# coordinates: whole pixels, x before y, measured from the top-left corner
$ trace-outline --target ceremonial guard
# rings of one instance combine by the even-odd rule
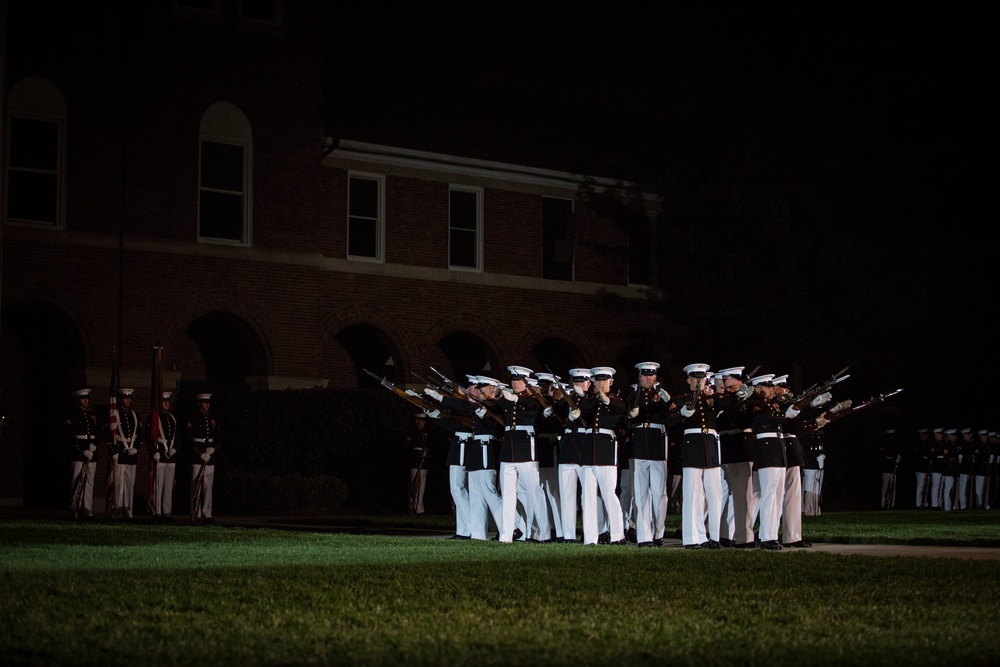
[[[74,518],[90,519],[93,515],[92,505],[94,481],[96,472],[99,426],[97,416],[90,407],[90,388],[82,388],[73,392],[75,404],[65,422],[68,452],[70,460],[71,481],[70,490],[70,507]]]
[[[879,460],[882,478],[882,483],[880,499],[882,509],[891,509],[895,508],[898,467],[902,459],[900,438],[896,428],[887,428],[884,432],[879,449]]]
[[[551,373],[539,372],[535,374],[537,381],[537,395],[545,405],[542,415],[538,417],[536,424],[537,451],[539,464],[539,475],[540,483],[546,503],[547,514],[552,533],[551,538],[559,542],[563,541],[564,535],[561,518],[559,487],[559,476],[557,466],[559,440],[563,427],[562,421],[556,414],[554,410],[555,397],[553,391],[560,378]]]
[[[970,491],[970,479],[973,475],[976,445],[971,428],[967,427],[961,430],[957,448],[958,468],[957,500],[956,505],[962,510],[967,509],[971,506]]]
[[[133,505],[135,478],[139,447],[143,442],[141,435],[141,426],[137,413],[131,409],[132,396],[135,390],[129,388],[121,388],[118,392],[118,420],[110,435],[111,439],[110,450],[112,459],[116,462],[114,469],[113,490],[111,514],[114,519],[131,520],[133,516]]]
[[[610,367],[596,367],[591,369],[594,381],[595,395],[580,399],[575,410],[570,411],[568,419],[572,421],[582,420],[577,442],[577,453],[581,477],[584,544],[597,544],[599,535],[598,494],[605,510],[609,526],[609,541],[614,544],[624,544],[623,514],[616,491],[618,464],[618,438],[626,410],[624,402],[609,393],[616,370]]]
[[[473,442],[473,427],[472,408],[466,399],[461,399],[451,396],[445,396],[431,388],[425,388],[424,393],[441,403],[448,409],[452,417],[444,418],[438,409],[427,415],[435,419],[435,424],[445,430],[450,436],[445,464],[449,467],[449,488],[456,519],[456,530],[451,539],[471,539],[470,502],[468,484],[468,476],[465,464],[466,445]],[[466,376],[470,379],[469,386],[475,385],[473,376]]]
[[[751,427],[756,441],[754,469],[758,476],[760,489],[759,512],[760,521],[759,536],[761,548],[768,550],[782,550],[778,537],[785,484],[787,461],[784,443],[784,420],[799,415],[794,406],[783,406],[775,400],[775,393],[772,381],[775,374],[764,374],[752,378],[751,383],[754,388],[754,395],[747,399],[747,408],[752,417]]]
[[[468,472],[470,505],[471,538],[479,540],[486,540],[490,516],[498,532],[502,523],[502,502],[497,482],[499,438],[503,428],[503,418],[495,406],[496,393],[500,382],[488,376],[476,376],[476,385],[469,388],[469,394],[478,405],[474,410],[473,439],[466,446],[465,466]]]
[[[956,488],[958,479],[959,459],[958,428],[949,428],[944,431],[945,448],[944,453],[944,467],[942,472],[941,495],[941,504],[946,512],[957,508]]]
[[[529,391],[527,381],[532,373],[531,369],[521,366],[508,366],[511,389],[503,389],[496,406],[504,413],[505,425],[500,451],[500,482],[503,514],[500,529],[500,542],[510,542],[514,540],[516,509],[519,486],[523,488],[525,511],[526,532],[530,532],[533,526],[537,526],[539,541],[548,542],[550,533],[544,497],[539,480],[535,433],[535,423],[543,407],[533,393]]]
[[[784,440],[786,459],[785,485],[781,517],[781,532],[784,547],[807,548],[813,545],[802,539],[802,469],[806,463],[803,449],[797,435],[807,430],[820,429],[828,423],[820,408],[832,398],[830,392],[825,392],[812,398],[798,419],[786,422],[785,436]],[[775,398],[782,406],[790,406],[795,403],[790,391],[787,374],[772,379],[775,389]]]
[[[160,406],[156,414],[151,414],[147,424],[147,444],[150,450],[154,473],[152,496],[153,522],[173,522],[172,503],[178,452],[176,438],[178,431],[176,418],[170,410],[172,392],[166,391],[161,394]]]
[[[426,488],[427,474],[427,462],[430,451],[430,433],[427,428],[427,412],[419,412],[414,415],[414,424],[404,437],[404,443],[409,463],[408,508],[409,514],[424,514],[426,510],[424,501]]]
[[[632,457],[629,467],[632,473],[635,511],[636,539],[639,547],[663,546],[667,505],[666,487],[667,481],[667,433],[668,421],[672,420],[671,409],[676,416],[676,406],[672,403],[670,394],[657,383],[659,363],[646,361],[635,365],[640,375],[634,393],[624,399],[628,409],[628,431],[631,439]]]
[[[816,429],[804,432],[799,435],[799,440],[805,455],[806,463],[803,472],[803,514],[807,516],[821,516],[820,502],[822,497],[822,488],[826,458],[825,447],[825,435],[821,427]]]
[[[752,472],[753,468],[754,440],[750,426],[751,418],[746,409],[745,401],[753,391],[743,378],[744,366],[723,369],[714,374],[716,396],[732,402],[731,406],[718,413],[716,423],[719,432],[722,475],[722,499],[723,505],[720,526],[719,541],[722,546],[744,548],[754,547]]]
[[[930,479],[930,508],[935,509],[942,509],[946,472],[948,471],[947,458],[950,454],[945,438],[945,430],[942,426],[932,429]]]
[[[975,507],[979,509],[990,509],[987,490],[991,464],[991,458],[988,433],[987,429],[980,429],[977,434],[974,450],[974,462],[973,466]]]
[[[557,401],[553,411],[564,420],[564,429],[560,441],[558,457],[560,508],[564,542],[576,542],[577,512],[580,501],[581,470],[578,458],[578,443],[585,437],[582,432],[586,426],[579,418],[574,421],[568,419],[570,411],[575,410],[579,401],[589,395],[593,376],[590,369],[574,368],[568,371],[573,384]]]
[[[187,445],[192,456],[191,495],[191,512],[192,520],[198,520],[208,524],[214,523],[213,513],[213,487],[216,456],[219,445],[219,426],[211,411],[212,393],[203,393],[196,396],[198,411],[185,426]]]
[[[912,460],[914,468],[916,488],[915,503],[916,509],[927,509],[931,507],[930,489],[932,479],[931,470],[933,462],[936,438],[932,439],[928,428],[920,428],[917,433],[917,440],[913,448]]]

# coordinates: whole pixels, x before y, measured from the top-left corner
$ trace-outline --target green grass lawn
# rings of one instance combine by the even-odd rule
[[[695,551],[608,546],[514,544],[228,527],[163,526],[0,519],[3,604],[0,608],[0,653],[4,664],[155,665],[457,664],[506,665],[760,664],[767,665],[996,665],[1000,660],[1000,562],[920,557],[844,556],[801,550],[774,553],[750,550]],[[870,512],[805,518],[806,538],[828,541],[1000,545],[1000,512]],[[410,517],[339,518],[338,523],[412,525]],[[422,527],[450,530],[448,517],[420,517]]]

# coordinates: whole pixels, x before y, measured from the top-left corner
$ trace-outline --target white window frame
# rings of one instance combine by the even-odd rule
[[[247,118],[239,108],[229,103],[221,102],[212,105],[207,109],[202,119],[199,133],[196,212],[197,220],[197,242],[248,247],[252,245],[252,222],[253,176],[252,169],[253,159],[252,132]],[[243,188],[242,192],[209,188],[202,186],[203,145],[205,141],[215,143],[240,147],[243,152],[242,174]],[[242,223],[241,238],[237,240],[202,235],[201,226],[201,192],[216,192],[242,196]]]
[[[454,184],[450,184],[448,194],[448,258],[449,270],[460,271],[483,272],[483,234],[484,188],[478,187]],[[451,265],[452,250],[451,245],[452,224],[451,219],[452,211],[451,202],[452,192],[463,192],[476,194],[475,267]],[[460,231],[470,231],[464,229]]]
[[[384,263],[385,249],[385,178],[383,174],[355,171],[348,171],[347,205],[346,254],[348,260]],[[351,255],[350,250],[351,216],[351,183],[353,179],[373,181],[377,184],[376,205],[377,209],[375,221],[376,233],[376,257],[361,255]]]

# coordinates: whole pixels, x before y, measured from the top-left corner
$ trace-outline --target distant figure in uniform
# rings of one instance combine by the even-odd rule
[[[570,411],[576,408],[579,400],[589,395],[593,376],[589,368],[574,368],[568,371],[573,384],[557,402],[554,410],[564,421],[564,428],[560,442],[558,459],[561,523],[563,527],[563,542],[576,542],[578,509],[580,501],[581,468],[578,461],[577,453],[578,441],[584,437],[581,430],[586,428],[580,420],[572,421],[568,419]]]
[[[723,506],[720,527],[720,544],[727,547],[750,548],[755,547],[754,540],[752,504],[752,472],[755,441],[750,426],[750,417],[746,410],[745,401],[753,391],[748,382],[744,382],[744,366],[722,369],[715,374],[716,396],[725,397],[733,396],[735,401],[731,406],[719,412],[717,421],[720,437],[720,448],[722,467],[722,492]]]
[[[409,459],[410,477],[408,496],[408,513],[413,514],[422,514],[426,512],[424,502],[427,474],[426,464],[430,445],[430,435],[426,427],[427,416],[425,412],[419,412],[414,415],[414,427],[405,437],[405,443],[407,447]]]
[[[880,447],[879,454],[882,479],[882,484],[880,497],[882,509],[894,509],[896,502],[896,495],[898,466],[902,459],[899,435],[895,428],[887,428],[884,433]]]
[[[178,432],[177,421],[170,409],[172,392],[166,391],[161,394],[160,406],[155,415],[151,414],[147,422],[147,443],[155,469],[152,502],[154,522],[173,522],[172,503],[178,452],[176,439]],[[154,415],[156,419],[156,428],[154,429]]]
[[[67,442],[71,470],[70,507],[74,518],[90,519],[93,515],[92,505],[94,481],[96,473],[99,426],[97,416],[90,407],[90,388],[82,388],[73,392],[75,404],[65,422]]]
[[[682,540],[686,549],[716,548],[722,547],[719,541],[722,512],[722,478],[720,445],[716,422],[718,407],[715,402],[714,385],[709,383],[709,364],[695,363],[684,368],[691,393],[677,398],[683,429],[682,462],[683,469]]]
[[[973,500],[970,496],[970,480],[973,475],[973,470],[975,459],[975,452],[976,446],[971,427],[961,429],[957,452],[958,464],[958,478],[956,506],[960,509],[969,509]]]
[[[916,487],[915,504],[916,509],[926,509],[930,507],[929,491],[931,483],[931,470],[933,454],[933,442],[928,428],[920,428],[917,433],[917,440],[913,448],[913,461]]]
[[[132,397],[134,390],[130,388],[121,388],[118,392],[118,422],[110,436],[110,450],[112,458],[115,462],[111,515],[114,520],[131,520],[133,516],[135,478],[139,447],[143,444],[142,431],[138,415],[131,407]]]
[[[559,475],[557,465],[559,439],[563,428],[562,420],[556,414],[554,408],[556,401],[553,391],[560,378],[551,373],[536,372],[538,391],[548,404],[536,421],[537,454],[538,454],[540,484],[544,495],[552,539],[562,543],[564,536],[560,506],[559,485]]]
[[[214,523],[213,513],[213,488],[215,465],[215,455],[220,444],[218,441],[219,427],[215,418],[210,412],[212,393],[203,393],[196,396],[198,411],[185,426],[186,438],[192,457],[191,493],[192,497],[192,519],[209,524]]]
[[[989,509],[987,486],[991,464],[988,429],[981,429],[976,433],[977,437],[974,449],[975,460],[973,466],[975,507],[979,509]]]

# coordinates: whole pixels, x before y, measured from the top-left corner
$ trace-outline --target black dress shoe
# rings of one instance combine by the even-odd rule
[[[762,541],[760,545],[762,549],[774,551],[782,550],[781,544],[776,540]]]
[[[522,536],[523,538],[523,532],[519,529],[515,528],[514,532],[513,533],[513,539],[514,541],[518,541]]]
[[[720,538],[719,543],[721,547],[726,548],[731,548],[736,546],[734,540],[726,538]]]
[[[623,539],[617,541],[611,542],[608,543],[615,546],[622,546],[627,545],[627,541],[625,538],[621,538]]]
[[[684,545],[684,548],[690,550],[699,550],[705,548],[700,544],[692,544],[690,545]]]
[[[787,548],[808,548],[812,547],[812,544],[803,540],[800,540],[795,542],[789,543],[785,543],[783,546]]]
[[[626,540],[633,543],[637,543],[637,534],[635,528],[630,528],[626,531],[625,536]]]
[[[654,546],[652,541],[648,541],[644,542],[637,543],[637,547],[642,548],[650,548]]]
[[[720,549],[722,548],[720,542],[712,540],[708,540],[710,541],[707,544],[707,548],[710,549]]]
[[[453,535],[453,536],[448,539],[457,540],[467,540],[471,539],[471,536],[467,536],[456,534]]]
[[[600,534],[598,538],[598,544],[606,545],[611,543],[610,534],[609,532],[605,532]]]
[[[664,541],[662,538],[658,538],[653,540],[653,546],[658,548],[663,547],[664,547]]]

